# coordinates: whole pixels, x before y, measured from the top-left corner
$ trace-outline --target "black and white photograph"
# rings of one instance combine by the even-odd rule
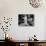
[[[34,26],[34,14],[19,14],[18,17],[18,25],[21,26]]]

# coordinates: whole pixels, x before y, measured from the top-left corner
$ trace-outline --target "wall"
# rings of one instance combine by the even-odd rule
[[[12,25],[10,31],[7,32],[10,33],[12,36],[15,37],[17,40],[26,40],[29,39],[29,37],[32,37],[35,34],[37,35],[37,37],[39,40],[45,40],[45,35],[46,33],[45,33],[45,28],[44,27],[45,27],[45,21],[44,21],[45,20],[45,16],[44,15],[46,15],[45,11],[46,12],[46,6],[43,5],[43,7],[40,7],[40,8],[34,8],[30,6],[29,1],[28,0],[0,0],[0,19],[1,19],[1,17],[7,16],[6,17],[12,17],[13,19]],[[18,14],[34,14],[35,15],[35,24],[34,27],[20,27],[18,26]],[[0,31],[0,35],[2,35],[2,32],[4,34],[3,31]],[[4,39],[4,37],[0,36],[0,39]],[[45,34],[44,33],[45,33]]]

